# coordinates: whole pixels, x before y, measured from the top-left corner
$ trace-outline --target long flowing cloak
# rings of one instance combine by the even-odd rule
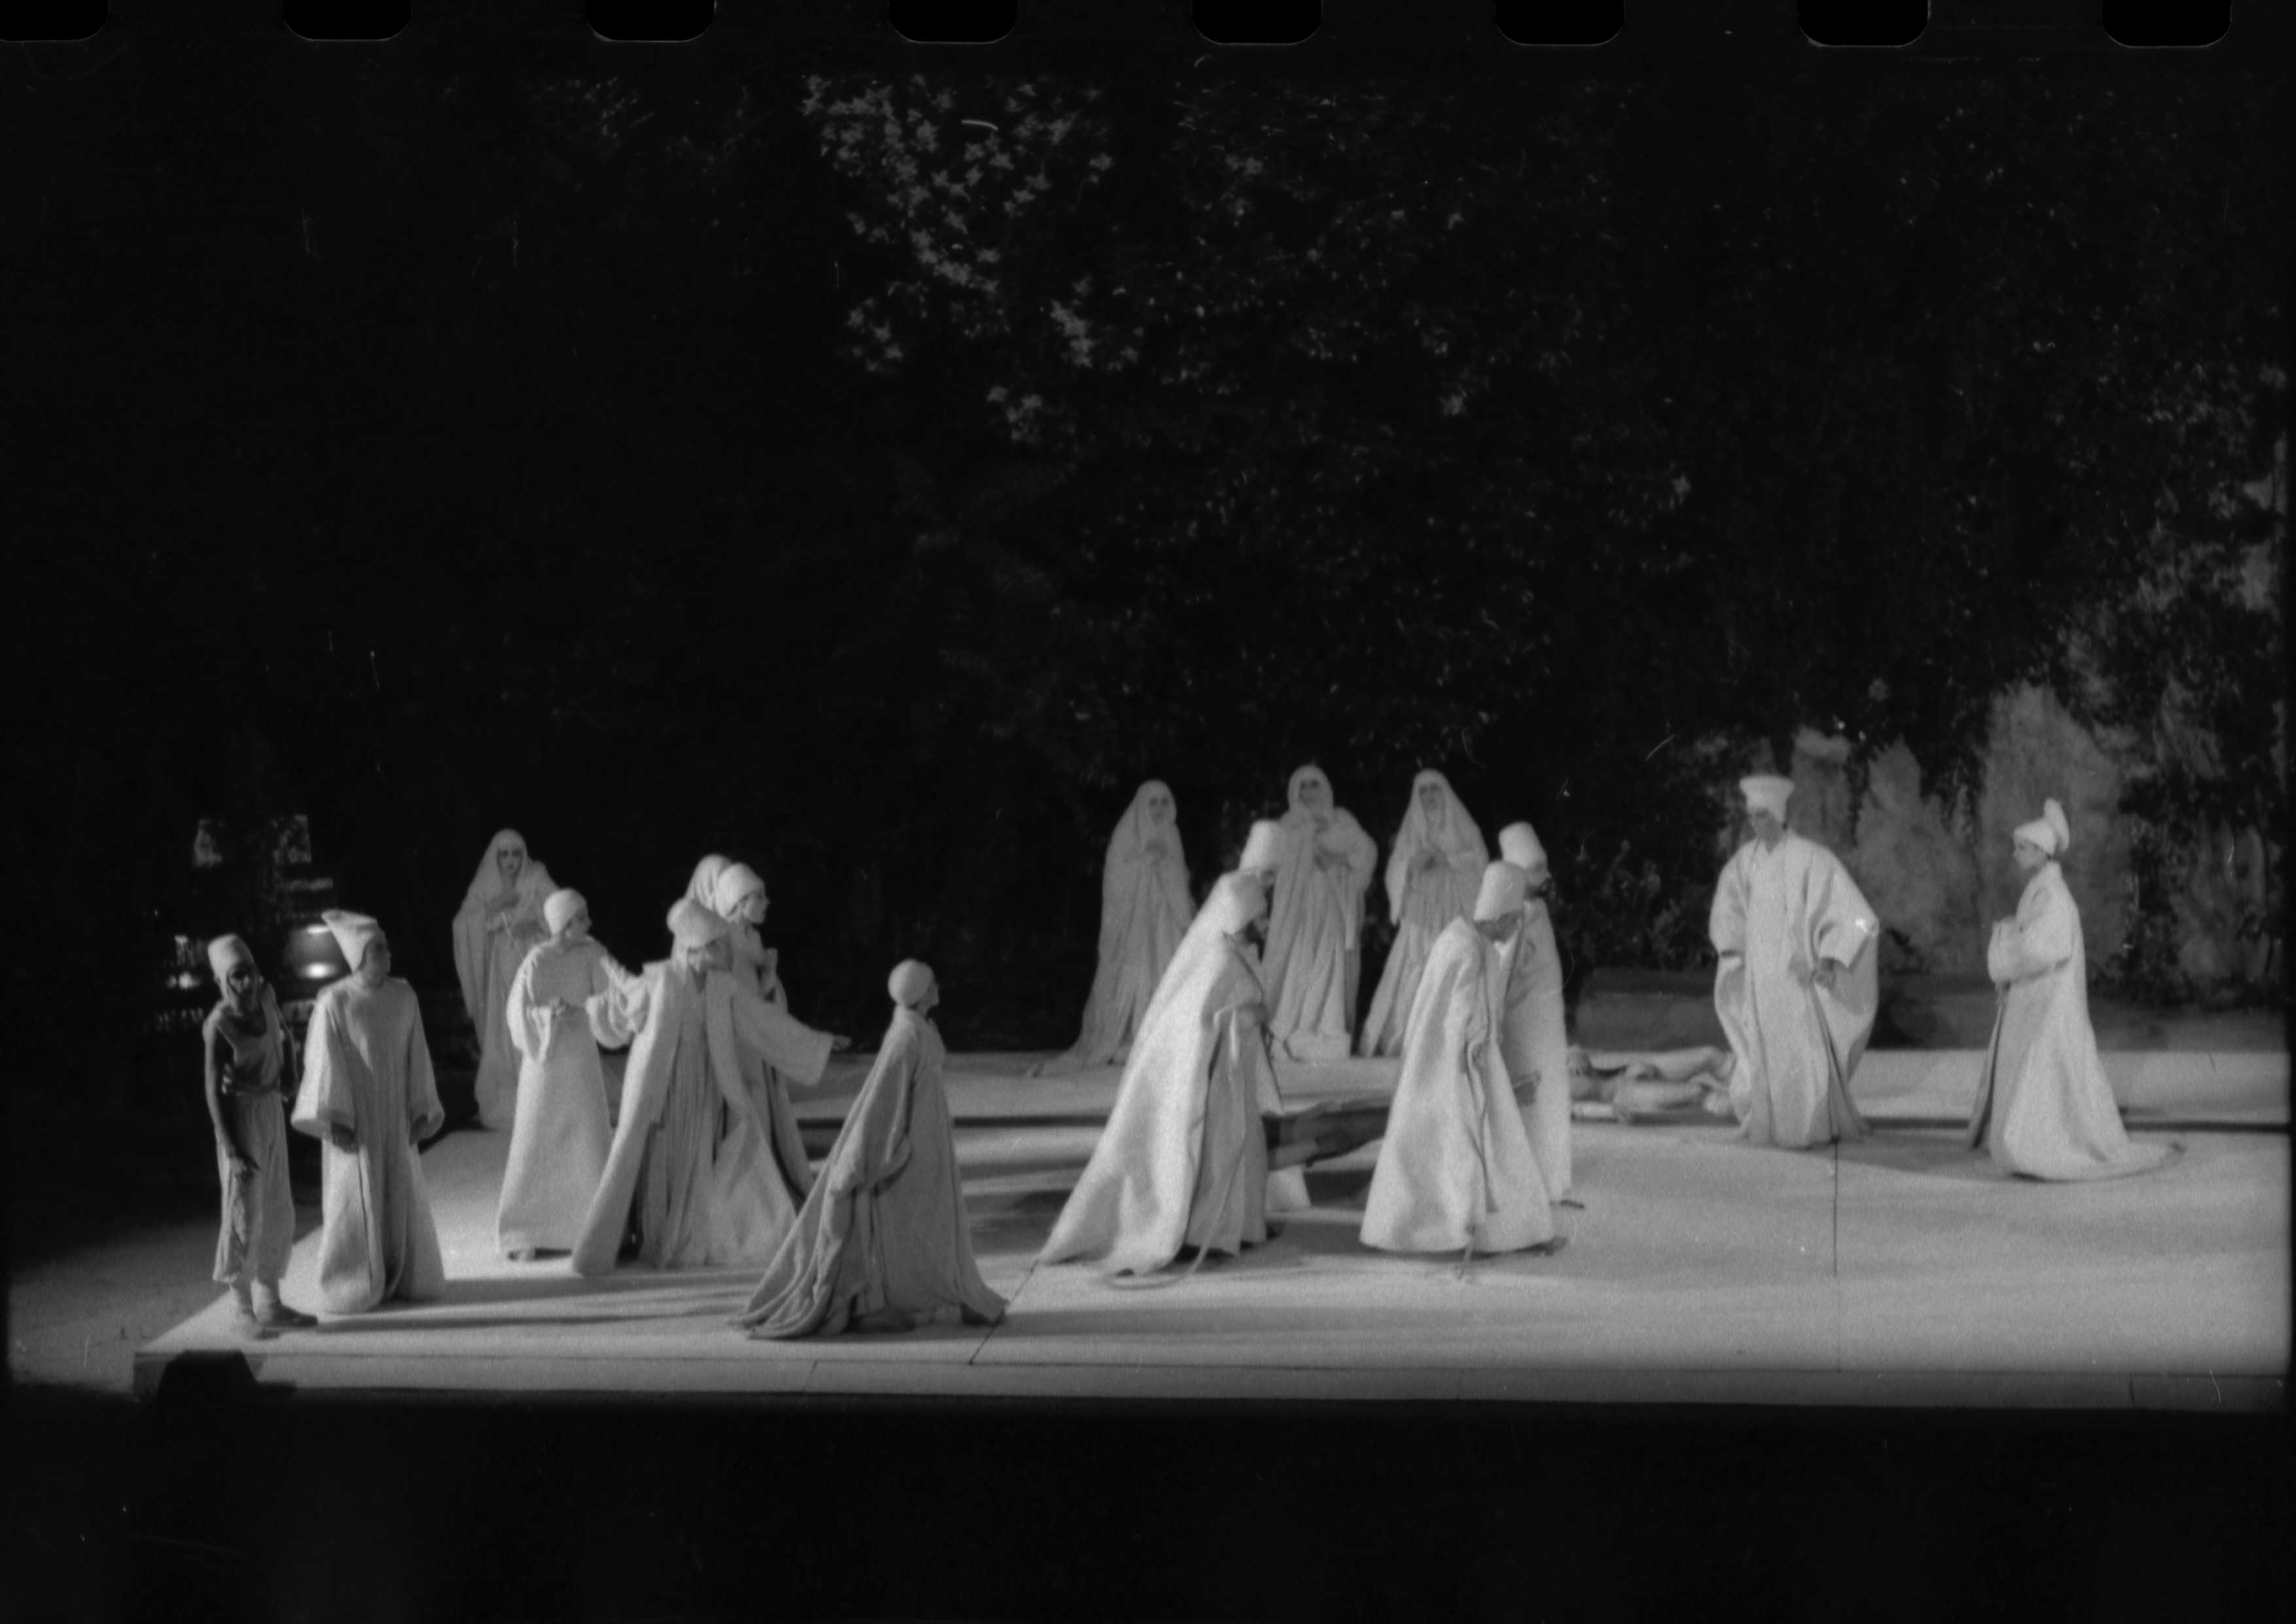
[[[1175,951],[1189,929],[1192,913],[1185,855],[1177,822],[1152,824],[1147,804],[1154,791],[1170,792],[1158,780],[1144,783],[1112,833],[1104,859],[1097,964],[1078,1038],[1069,1051],[1041,1067],[1043,1075],[1077,1070],[1124,1061]],[[1151,840],[1162,840],[1170,849],[1161,854],[1147,849]]]
[[[1286,833],[1285,858],[1276,881],[1263,962],[1271,1009],[1270,1032],[1277,1046],[1292,1059],[1306,1062],[1346,1059],[1351,1049],[1353,1012],[1347,1004],[1346,958],[1359,942],[1364,898],[1377,865],[1377,846],[1355,818],[1342,808],[1329,811],[1325,828],[1316,831],[1314,814],[1298,804],[1298,775],[1294,775],[1292,806],[1282,821]]]
[[[1440,773],[1424,770],[1414,780],[1410,805],[1396,838],[1386,872],[1387,896],[1397,931],[1365,1021],[1361,1054],[1390,1057],[1402,1052],[1406,1021],[1435,939],[1452,921],[1470,918],[1488,856],[1479,829]],[[1442,787],[1445,809],[1431,821],[1420,802],[1419,789],[1431,782]],[[1418,864],[1431,852],[1444,858],[1444,866],[1423,873]]]
[[[417,1300],[436,1295],[444,1287],[443,1259],[415,1143],[438,1132],[444,1121],[416,995],[406,981],[391,977],[372,989],[348,979],[324,988],[316,1001],[305,1042],[305,1069],[291,1125],[322,1140],[321,1300],[330,1312],[357,1314],[393,1298]],[[337,1126],[356,1135],[356,1149],[340,1151],[326,1136]]]
[[[573,1244],[572,1267],[583,1276],[611,1272],[634,1214],[641,1234],[640,1260],[652,1267],[762,1267],[772,1259],[811,1185],[810,1170],[785,1094],[763,1079],[766,1066],[806,1086],[819,1080],[832,1039],[800,1025],[723,971],[697,973],[659,961],[626,987],[594,995],[586,1005],[597,1041],[609,1046],[631,1044],[622,1109],[601,1179]]]
[[[1496,1006],[1509,965],[1469,921],[1447,925],[1436,940],[1410,1013],[1402,1069],[1366,1202],[1360,1238],[1368,1245],[1393,1252],[1457,1251],[1472,1242],[1478,1251],[1510,1251],[1544,1243],[1555,1235],[1551,1206],[1500,1052]]]
[[[517,1111],[498,1205],[497,1240],[505,1255],[522,1249],[570,1250],[604,1170],[611,1134],[605,1079],[597,1043],[586,1013],[589,998],[627,985],[633,978],[594,940],[564,944],[553,939],[530,950],[512,986],[506,1007],[507,1022],[521,1058]],[[562,1015],[548,1006],[558,1000],[572,1007]]]
[[[1562,972],[1549,912],[1544,901],[1533,901],[1526,909],[1512,956],[1501,1026],[1501,1054],[1523,1103],[1525,1126],[1545,1185],[1554,1201],[1563,1200],[1572,1193],[1570,1090]]]
[[[791,1338],[857,1330],[904,1330],[936,1322],[997,1323],[1007,1304],[984,1284],[972,1253],[942,1074],[945,1049],[933,1025],[908,1009],[898,1007],[874,1064],[792,1226],[737,1323],[761,1338]]]
[[[542,906],[556,885],[545,867],[528,854],[512,893],[504,891],[494,857],[502,844],[526,845],[512,831],[503,831],[490,842],[454,923],[455,961],[463,1002],[479,1039],[480,1054],[475,1086],[480,1123],[488,1129],[505,1130],[512,1128],[518,1092],[519,1053],[512,1038],[507,1018],[507,996],[528,952],[549,934]],[[513,895],[511,907],[499,916],[492,911]]]
[[[1107,1126],[1040,1255],[1046,1264],[1077,1259],[1105,1259],[1107,1273],[1150,1273],[1172,1260],[1183,1244],[1229,1253],[1265,1241],[1267,1168],[1260,1112],[1266,1058],[1258,1023],[1264,1018],[1264,994],[1250,956],[1224,928],[1217,890],[1176,955],[1142,1024]]]
[[[1849,1095],[1849,1086],[1867,1044],[1878,1005],[1874,914],[1840,861],[1825,849],[1790,833],[1769,852],[1756,840],[1742,846],[1723,870],[1710,919],[1710,934],[1719,956],[1715,1006],[1736,1060],[1730,1096],[1747,1141],[1793,1148],[1860,1137],[1868,1130]],[[1823,957],[1847,967],[1830,989],[1800,980]]]
[[[2085,941],[2079,912],[2057,864],[2050,862],[2027,883],[2014,920],[1997,927],[1988,949],[1988,972],[2004,989],[1967,1136],[1971,1147],[1987,1146],[1996,1162],[2013,1173],[2044,1180],[2087,1180],[2126,1176],[2156,1168],[2174,1152],[2171,1144],[2136,1144],[2128,1138],[2098,1054],[2087,1008]]]

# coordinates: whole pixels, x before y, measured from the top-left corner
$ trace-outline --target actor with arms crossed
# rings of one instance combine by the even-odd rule
[[[1278,1050],[1297,1062],[1332,1061],[1349,1057],[1359,980],[1359,946],[1364,898],[1377,865],[1376,845],[1350,814],[1334,807],[1328,778],[1311,764],[1296,771],[1290,783],[1290,808],[1282,821],[1286,853],[1275,882],[1263,967],[1272,1011],[1269,1030]]]
[[[1790,779],[1758,775],[1741,781],[1752,835],[1723,869],[1710,920],[1710,938],[1719,956],[1715,1005],[1735,1058],[1730,1094],[1745,1140],[1800,1149],[1861,1136],[1867,1131],[1847,1091],[1871,1033],[1878,1005],[1874,915],[1846,870],[1829,850],[1786,829]]]
[[[1367,1246],[1401,1252],[1506,1252],[1546,1245],[1556,1238],[1550,1202],[1502,1056],[1500,1022],[1510,961],[1520,938],[1525,890],[1523,871],[1504,861],[1487,865],[1471,921],[1455,920],[1439,935],[1410,1012],[1402,1069],[1366,1202],[1360,1236]]]
[[[930,1015],[939,998],[930,967],[912,959],[896,967],[888,982],[895,1010],[876,1060],[791,1231],[736,1324],[760,1338],[789,1338],[849,1332],[903,1331],[934,1323],[996,1324],[1004,1316],[1006,1302],[984,1284],[973,1257],[942,1070],[946,1050]]]
[[[252,953],[242,938],[227,934],[209,943],[208,956],[221,997],[202,1027],[206,1103],[215,1133],[223,1205],[213,1278],[230,1285],[235,1300],[234,1330],[243,1338],[261,1341],[279,1330],[305,1328],[317,1322],[283,1301],[278,1290],[294,1241],[295,1212],[290,1186],[283,1090],[288,1074],[288,1034],[273,990],[258,972]]]
[[[359,1313],[394,1299],[418,1300],[438,1295],[446,1279],[442,1254],[420,1162],[419,1145],[445,1126],[416,994],[406,980],[391,977],[389,943],[378,923],[364,915],[332,909],[323,915],[354,973],[320,991],[305,1038],[305,1071],[291,1118],[295,1129],[322,1139],[323,1221],[320,1247],[321,1306],[332,1314]]]
[[[1988,953],[1988,970],[1998,991],[1997,1018],[1969,1129],[1969,1145],[1988,1149],[1994,1161],[2011,1173],[2042,1180],[2089,1180],[2126,1176],[2158,1167],[2177,1150],[2172,1144],[2134,1144],[2128,1137],[2102,1066],[2087,1011],[2085,943],[2079,911],[2061,871],[2060,859],[2070,843],[2070,826],[2057,800],[2048,800],[2042,817],[2014,831],[2014,861],[2028,879],[2015,915],[1995,924]]]

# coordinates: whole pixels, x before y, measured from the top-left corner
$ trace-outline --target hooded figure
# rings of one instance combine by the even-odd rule
[[[726,869],[732,865],[730,859],[719,854],[711,853],[701,859],[693,872],[685,895],[685,898],[714,911],[717,882]]]
[[[759,930],[768,901],[764,879],[745,863],[727,863],[717,871],[709,897],[697,899],[728,923],[728,943],[734,971],[764,998],[787,1010],[787,1000],[778,976],[778,952],[763,945]]]
[[[675,956],[652,964],[627,985],[592,996],[585,1005],[594,1036],[603,1046],[631,1045],[621,1112],[603,1170],[572,1248],[575,1272],[592,1276],[612,1269],[629,1230],[636,1228],[639,1259],[651,1267],[753,1267],[770,1263],[811,1185],[811,1171],[785,1094],[765,1076],[765,1068],[806,1086],[817,1082],[838,1040],[800,1025],[731,972],[725,921],[688,898],[670,910]]]
[[[1554,1239],[1551,1205],[1501,1054],[1500,1021],[1512,953],[1519,949],[1525,880],[1522,871],[1505,862],[1488,865],[1469,919],[1453,920],[1438,936],[1409,1012],[1402,1068],[1366,1202],[1360,1238],[1368,1245],[1392,1252],[1518,1251]]]
[[[2128,1138],[2097,1052],[2087,1008],[2085,942],[2078,908],[2062,875],[2060,860],[2070,841],[2070,827],[2058,802],[2049,800],[2042,817],[2014,831],[2019,866],[2030,875],[2014,916],[1995,924],[1988,953],[1988,971],[1998,989],[1999,1004],[1969,1129],[1968,1144],[1988,1148],[1995,1161],[2012,1173],[2046,1181],[2112,1178],[2156,1168],[2175,1152],[2170,1144],[2135,1144]]]
[[[1106,1127],[1040,1255],[1047,1265],[1074,1259],[1102,1259],[1108,1274],[1149,1274],[1171,1261],[1184,1246],[1231,1254],[1264,1241],[1267,1158],[1262,1123],[1264,993],[1244,932],[1263,910],[1265,890],[1257,878],[1233,873],[1218,881],[1172,960],[1144,1015]]]
[[[1783,816],[1792,781],[1764,775],[1742,781],[1754,835],[1731,857],[1719,880],[1710,921],[1710,936],[1718,954],[1716,1007],[1734,1056],[1729,1094],[1744,1139],[1797,1149],[1862,1136],[1867,1131],[1847,1091],[1871,1032],[1878,1005],[1874,914],[1842,865],[1829,850],[1787,830]]]
[[[260,1341],[277,1330],[302,1328],[316,1323],[282,1300],[277,1290],[291,1255],[296,1222],[289,1175],[283,1087],[288,1079],[288,1032],[272,988],[261,976],[251,951],[242,938],[229,934],[209,942],[207,954],[220,997],[202,1029],[206,1103],[216,1135],[223,1213],[212,1277],[231,1286],[236,1303],[234,1327],[241,1336]]]
[[[322,1304],[333,1314],[360,1313],[392,1298],[418,1300],[437,1295],[444,1284],[445,1267],[416,1147],[445,1124],[416,995],[407,981],[390,976],[388,943],[373,919],[332,909],[323,915],[354,973],[319,991],[305,1035],[305,1070],[291,1120],[295,1129],[322,1139],[323,1219],[319,1266]]]
[[[1124,1062],[1145,1010],[1189,923],[1192,911],[1185,857],[1171,791],[1160,780],[1143,783],[1111,838],[1104,860],[1097,966],[1078,1040],[1067,1053],[1037,1069],[1038,1075],[1061,1073]]]
[[[507,1025],[521,1058],[516,1116],[498,1203],[497,1243],[504,1255],[521,1259],[540,1251],[570,1251],[603,1171],[611,1133],[603,1068],[586,1011],[591,997],[627,988],[634,978],[590,937],[587,905],[578,892],[561,889],[545,900],[545,915],[552,935],[526,955],[506,1003]]]
[[[1407,1018],[1434,939],[1452,922],[1469,918],[1488,855],[1477,825],[1454,795],[1443,774],[1428,769],[1415,777],[1410,804],[1398,833],[1386,871],[1387,897],[1397,932],[1365,1026],[1361,1054],[1390,1057],[1401,1053]]]
[[[1289,809],[1282,821],[1287,851],[1275,886],[1262,965],[1271,1008],[1270,1033],[1280,1051],[1302,1062],[1347,1059],[1350,1052],[1357,992],[1363,901],[1377,864],[1376,845],[1350,814],[1333,806],[1329,780],[1312,764],[1295,771],[1289,788]]]
[[[463,1002],[480,1041],[480,1063],[475,1084],[480,1123],[488,1129],[505,1130],[513,1126],[520,1059],[509,1030],[506,1008],[510,988],[528,952],[548,934],[542,906],[555,887],[545,867],[529,857],[523,839],[514,829],[497,832],[482,858],[455,922],[455,959]]]
[[[915,1327],[934,1323],[996,1324],[1007,1306],[981,1279],[972,1253],[942,1072],[945,1050],[930,1014],[939,994],[930,968],[913,959],[897,967],[888,982],[895,1011],[873,1065],[795,1222],[737,1323],[764,1339]]]
[[[1521,936],[1513,952],[1501,1026],[1502,1054],[1519,1099],[1525,1104],[1525,1124],[1549,1196],[1558,1203],[1570,1201],[1572,1190],[1570,1130],[1572,1101],[1562,971],[1545,891],[1550,876],[1547,857],[1530,824],[1518,823],[1500,831],[1502,859],[1526,872],[1528,890]]]

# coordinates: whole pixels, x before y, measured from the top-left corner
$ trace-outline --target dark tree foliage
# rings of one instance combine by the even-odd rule
[[[493,828],[519,826],[627,959],[660,952],[663,911],[707,849],[760,865],[800,1013],[866,1031],[895,956],[935,959],[955,1042],[1058,1042],[1087,982],[1101,843],[1140,776],[1172,782],[1200,885],[1310,758],[1383,840],[1420,765],[1444,768],[1488,829],[1529,816],[1546,834],[1582,949],[1612,963],[1694,963],[1714,862],[1718,786],[1805,723],[1910,744],[1934,773],[1967,775],[1985,706],[2006,678],[2079,668],[2100,721],[2156,717],[2166,692],[2215,731],[2223,768],[2158,791],[2192,815],[2278,813],[2276,606],[2244,631],[2171,577],[2236,571],[2259,521],[2222,497],[2266,467],[2282,404],[2283,175],[2275,93],[2230,75],[2003,69],[1818,81],[1233,81],[1152,55],[1095,78],[766,71],[721,54],[611,74],[580,55],[156,50],[133,42],[71,79],[14,61],[0,292],[11,343],[6,504],[41,661],[10,744],[18,890],[52,926],[76,1017],[46,1031],[65,1056],[128,1029],[139,956],[241,920],[190,916],[183,870],[200,816],[302,809],[349,900],[385,917],[410,975],[447,980],[447,921]]]

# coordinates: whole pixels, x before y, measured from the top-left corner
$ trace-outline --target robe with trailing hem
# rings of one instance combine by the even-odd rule
[[[872,1330],[906,1330],[932,1323],[995,1324],[1007,1306],[981,1279],[972,1252],[942,1071],[946,1051],[933,1024],[910,1009],[898,1007],[876,1060],[798,1217],[737,1323],[762,1339]]]
[[[445,1124],[417,998],[409,982],[390,977],[370,989],[353,978],[323,988],[316,1000],[304,1041],[305,1070],[292,1113],[292,1127],[321,1140],[323,1223],[319,1260],[321,1304],[334,1314],[360,1313],[392,1298],[416,1300],[439,1294],[445,1278],[443,1258],[416,1145]],[[328,1136],[337,1127],[355,1135],[355,1149],[340,1150]]]
[[[1440,773],[1429,770],[1414,778],[1410,806],[1397,835],[1386,872],[1386,891],[1396,933],[1365,1021],[1360,1053],[1366,1056],[1393,1056],[1402,1052],[1407,1020],[1434,940],[1451,922],[1471,917],[1489,856],[1479,829]],[[1419,791],[1431,783],[1443,791],[1443,811],[1431,820],[1422,804]],[[1440,866],[1423,872],[1420,862],[1431,854],[1443,859]]]
[[[1987,1146],[1995,1161],[2012,1173],[2046,1180],[2087,1180],[2126,1176],[2156,1168],[2173,1152],[2170,1144],[2136,1144],[2128,1138],[2099,1056],[2088,1013],[2084,936],[2078,908],[2057,864],[2052,860],[2033,875],[2022,893],[2015,918],[1997,926],[1988,950],[1988,972],[2004,989],[1967,1135],[1971,1147]]]
[[[1729,1094],[1745,1140],[1795,1149],[1862,1136],[1868,1131],[1848,1091],[1871,1033],[1878,1005],[1874,914],[1841,862],[1822,846],[1789,832],[1769,850],[1758,839],[1743,845],[1722,871],[1710,919],[1710,935],[1718,955],[1716,1009],[1736,1059]],[[1840,965],[1832,988],[1803,981],[1823,958]]]
[[[461,993],[480,1046],[475,1089],[480,1123],[488,1129],[507,1130],[514,1125],[520,1056],[510,1032],[506,1011],[509,991],[529,951],[550,934],[542,909],[549,895],[558,888],[545,865],[535,860],[513,831],[503,831],[490,843],[456,916],[454,930],[455,959]],[[517,882],[505,891],[495,860],[497,849],[513,843],[526,855]]]
[[[1400,1075],[1366,1202],[1360,1239],[1376,1249],[1406,1252],[1456,1252],[1472,1242],[1476,1252],[1508,1252],[1546,1243],[1555,1236],[1551,1204],[1502,1055],[1499,1027],[1510,957],[1464,920],[1456,920],[1438,936],[1411,1007]]]
[[[497,1243],[504,1255],[523,1250],[570,1250],[603,1174],[611,1133],[605,1074],[586,1008],[591,997],[627,985],[633,978],[596,941],[563,942],[553,939],[533,947],[523,963],[507,1000],[506,1021],[521,1057],[516,1115],[498,1202]],[[564,1013],[549,1007],[557,1001],[570,1006]]]
[[[772,1259],[811,1186],[811,1171],[786,1095],[765,1068],[808,1087],[820,1079],[831,1050],[832,1038],[800,1025],[724,970],[694,971],[668,961],[652,964],[627,986],[593,996],[586,1008],[599,1043],[630,1046],[622,1106],[606,1166],[572,1247],[574,1271],[586,1276],[611,1272],[632,1222],[639,1231],[639,1261],[656,1268],[764,1266]]]
[[[1193,919],[1185,850],[1177,821],[1153,822],[1148,804],[1154,793],[1171,793],[1160,781],[1144,783],[1111,835],[1103,864],[1101,922],[1095,972],[1077,1041],[1067,1052],[1040,1067],[1039,1075],[1072,1071],[1124,1062],[1172,956]],[[1149,849],[1154,841],[1168,848],[1161,853]]]
[[[1351,1050],[1353,1012],[1348,1004],[1347,960],[1360,940],[1364,898],[1377,864],[1377,845],[1350,814],[1336,808],[1325,813],[1325,826],[1318,831],[1313,813],[1300,804],[1300,779],[1311,769],[1302,768],[1292,781],[1292,806],[1284,816],[1285,857],[1276,880],[1263,962],[1271,1012],[1269,1029],[1277,1048],[1295,1061],[1312,1062],[1348,1059]]]
[[[1042,1262],[1101,1259],[1108,1274],[1149,1274],[1172,1261],[1183,1245],[1232,1254],[1266,1240],[1268,1171],[1262,1114],[1272,1094],[1263,1042],[1264,994],[1250,951],[1235,934],[1250,915],[1239,906],[1239,876],[1224,876],[1175,956],[1140,1027],[1109,1120],[1041,1255]]]
[[[1525,1126],[1544,1183],[1553,1201],[1564,1200],[1572,1191],[1570,1092],[1562,971],[1549,911],[1543,899],[1528,904],[1512,955],[1501,1025],[1501,1054],[1523,1107]]]

